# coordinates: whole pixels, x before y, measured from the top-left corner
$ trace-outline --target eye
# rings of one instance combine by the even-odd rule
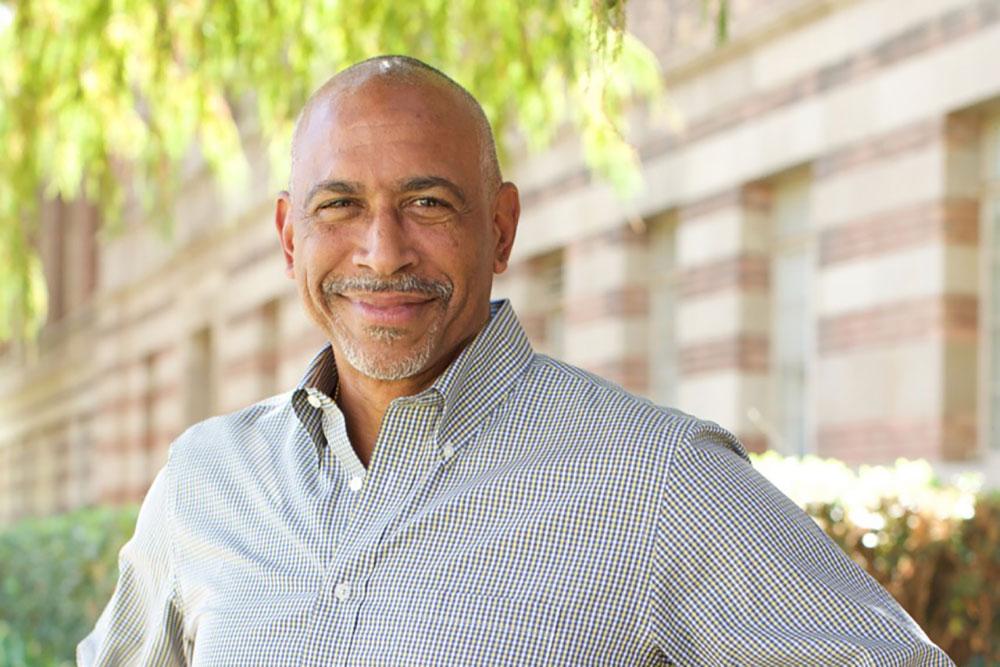
[[[441,200],[433,197],[426,196],[413,199],[413,203],[421,207],[445,207],[449,205]]]
[[[336,208],[345,208],[352,205],[354,201],[347,199],[337,199],[324,202],[317,206],[317,210]]]

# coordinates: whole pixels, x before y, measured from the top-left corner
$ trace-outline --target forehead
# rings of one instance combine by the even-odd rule
[[[330,178],[349,178],[360,181],[396,180],[421,173],[441,172],[451,177],[477,178],[480,142],[474,117],[453,92],[434,84],[418,85],[377,82],[368,82],[359,86],[347,86],[316,100],[307,111],[295,141],[296,161],[293,188],[308,188],[312,182]]]

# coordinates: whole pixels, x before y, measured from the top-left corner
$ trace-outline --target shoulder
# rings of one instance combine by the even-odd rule
[[[187,467],[193,463],[202,462],[207,455],[216,461],[229,454],[246,453],[267,440],[266,433],[283,430],[294,416],[291,404],[291,391],[267,398],[235,411],[206,419],[187,428],[171,445],[168,466],[175,469]]]
[[[634,454],[641,450],[655,450],[657,457],[667,465],[677,450],[693,448],[714,449],[745,458],[745,450],[734,435],[716,423],[694,416],[676,408],[656,404],[647,398],[634,394],[607,379],[573,365],[542,354],[535,354],[513,398],[522,417],[529,416],[555,430],[573,429],[581,437],[613,445],[627,445],[627,451]]]

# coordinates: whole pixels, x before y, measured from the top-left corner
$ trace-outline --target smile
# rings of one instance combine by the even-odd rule
[[[347,294],[343,295],[351,304],[354,311],[371,324],[378,326],[400,326],[408,324],[416,320],[435,299],[424,295],[404,293],[365,293],[356,295]]]

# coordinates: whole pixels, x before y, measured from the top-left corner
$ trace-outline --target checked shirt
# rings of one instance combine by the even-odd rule
[[[672,409],[659,407],[585,371],[533,352],[508,302],[493,302],[490,321],[430,388],[389,405],[367,470],[353,453],[338,406],[329,398],[337,376],[330,347],[318,353],[297,389],[196,425],[180,436],[144,501],[134,536],[120,552],[120,581],[95,630],[77,647],[80,665],[686,665],[952,665],[888,594],[837,548],[805,514],[749,466],[743,447],[723,428]]]

